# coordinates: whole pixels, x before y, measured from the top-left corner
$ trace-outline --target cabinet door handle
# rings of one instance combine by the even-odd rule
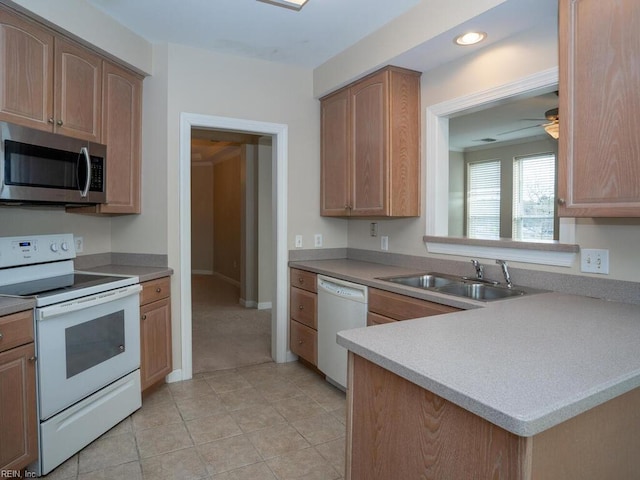
[[[566,204],[566,200],[563,198],[558,198],[558,200],[557,201],[559,205],[564,205]]]
[[[146,320],[147,316],[145,313],[143,316],[142,314],[142,320]]]
[[[303,340],[299,340],[299,344],[302,345],[303,344]]]
[[[160,293],[161,292],[161,288],[159,287],[157,288],[156,289],[156,293]]]
[[[3,338],[3,335],[1,331],[0,334],[0,342]]]
[[[48,118],[48,123],[50,124],[54,124],[54,120],[53,117],[49,117],[51,118]]]
[[[35,362],[36,361],[36,357],[35,356],[31,356],[28,360],[31,362]]]
[[[304,283],[304,279],[303,277],[299,277],[299,278],[298,280],[300,284]]]
[[[56,126],[61,126],[63,125],[63,121],[61,120],[57,120],[56,124],[58,125]]]
[[[303,310],[304,308],[304,306],[303,305],[299,305],[299,310]]]

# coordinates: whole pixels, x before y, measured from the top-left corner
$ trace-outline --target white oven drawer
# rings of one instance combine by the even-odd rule
[[[138,369],[41,424],[40,429],[40,466],[42,475],[48,473],[84,447],[141,407],[141,399],[140,374]]]

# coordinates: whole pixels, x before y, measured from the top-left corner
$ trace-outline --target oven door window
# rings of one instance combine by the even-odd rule
[[[68,379],[101,363],[124,352],[125,348],[125,310],[121,310],[65,329],[66,367],[66,378]]]

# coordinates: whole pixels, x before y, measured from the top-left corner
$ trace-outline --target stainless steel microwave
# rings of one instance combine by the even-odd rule
[[[10,204],[21,203],[41,203],[73,205],[80,204],[97,204],[106,202],[106,146],[99,144],[3,122],[0,122],[0,202]]]

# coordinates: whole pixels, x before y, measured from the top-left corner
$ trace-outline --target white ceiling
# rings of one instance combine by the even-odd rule
[[[237,55],[312,68],[320,65],[418,4],[433,5],[434,9],[447,8],[446,2],[439,0],[309,0],[300,12],[255,0],[86,0],[130,29],[153,43],[175,43]],[[496,7],[448,31],[443,33],[391,60],[393,64],[424,71],[473,52],[482,47],[457,47],[452,40],[454,36],[470,29],[482,29],[490,35],[482,45],[488,45],[512,35],[557,20],[557,0],[507,0]]]
[[[300,12],[255,0],[86,0],[139,35],[154,43],[176,43],[220,52],[310,68],[315,68],[418,4],[431,5],[435,8],[447,8],[441,0],[309,0]],[[557,29],[557,0],[507,0],[496,7],[448,31],[444,32],[389,61],[393,64],[424,72],[443,64],[476,52],[480,49],[513,35],[534,28],[554,33]],[[458,120],[451,130],[452,149],[462,149],[478,145],[477,139],[496,135],[501,132],[542,122],[523,123],[520,118],[544,118],[544,111],[550,107],[540,105],[540,101],[529,101],[496,111],[488,110],[465,121]],[[455,34],[477,28],[488,33],[488,39],[483,44],[471,47],[457,47],[453,41]],[[515,135],[501,135],[496,138],[502,142],[530,132],[526,131]],[[503,114],[507,111],[513,114],[508,120]]]
[[[219,51],[225,53],[308,67],[316,67],[419,3],[421,0],[309,0],[301,10],[297,11],[254,0],[87,0],[92,4],[105,12],[130,29],[153,43],[168,42]]]

